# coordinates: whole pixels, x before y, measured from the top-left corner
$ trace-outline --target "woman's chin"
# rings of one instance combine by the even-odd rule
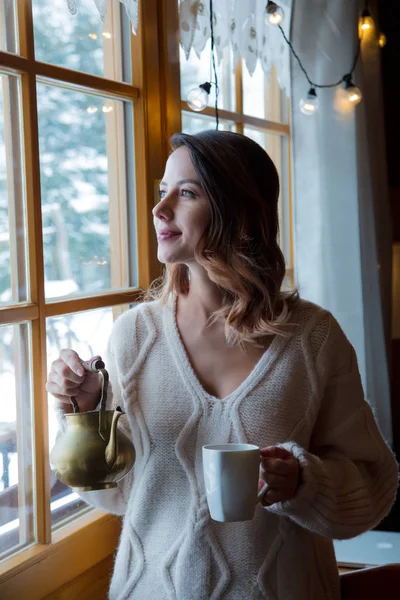
[[[176,258],[177,257],[165,255],[164,253],[160,254],[159,252],[158,257],[158,261],[161,263],[166,265],[171,264],[176,264],[180,262],[182,262],[176,259]]]
[[[176,264],[185,264],[188,262],[192,262],[194,259],[194,257],[188,258],[188,256],[179,255],[173,254],[169,254],[161,252],[158,252],[158,253],[157,257],[159,262],[166,265],[171,264],[171,265]]]

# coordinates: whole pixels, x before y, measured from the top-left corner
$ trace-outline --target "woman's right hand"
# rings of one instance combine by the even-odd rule
[[[82,360],[76,352],[70,349],[61,350],[59,358],[52,363],[46,386],[47,391],[58,400],[62,405],[63,412],[73,412],[70,400],[71,395],[75,397],[78,403],[80,411],[85,412],[90,411],[95,409],[101,397],[101,375],[98,373],[85,371],[82,365]],[[91,358],[101,359],[100,355]]]

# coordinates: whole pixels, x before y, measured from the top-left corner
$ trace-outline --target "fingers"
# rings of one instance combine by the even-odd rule
[[[283,502],[291,500],[293,496],[289,492],[285,492],[281,490],[276,490],[270,487],[263,496],[262,501],[261,500],[262,505],[267,506],[274,504],[278,502]]]
[[[284,460],[286,458],[293,457],[293,456],[290,452],[285,449],[281,447],[273,446],[269,446],[271,447],[266,447],[261,449],[260,452],[262,458],[279,458]]]
[[[74,350],[68,349],[61,350],[59,359],[67,365],[71,371],[79,377],[85,376],[85,371],[82,365],[82,361],[78,354]]]
[[[285,460],[277,458],[277,459],[270,458],[261,460],[261,464],[264,471],[275,474],[285,476],[293,467],[297,462],[295,458],[291,455],[287,458]]]
[[[63,403],[70,403],[70,397],[75,396],[79,403],[89,407],[88,410],[97,404],[97,398],[101,390],[101,378],[97,372],[89,372],[84,369],[82,364],[83,362],[76,351],[65,349],[60,352],[60,356],[52,363],[46,386],[47,391],[58,400]],[[102,358],[99,356],[94,356],[89,361]]]
[[[60,351],[60,356],[52,363],[46,387],[47,391],[61,401],[69,401],[69,397],[75,394],[79,387],[85,379],[85,372],[82,366],[82,362],[79,356],[75,351],[68,349],[64,349]]]
[[[75,352],[68,350],[62,350],[59,358],[54,361],[51,366],[51,372],[61,379],[70,381],[79,385],[84,380],[85,372],[80,361],[79,357]],[[73,352],[74,356],[68,354]]]
[[[71,369],[67,364],[63,362],[61,358],[59,358],[52,363],[51,370],[47,379],[58,385],[65,390],[63,393],[67,393],[67,389],[74,389],[78,387],[84,381],[85,377],[83,376],[79,376],[71,370]]]
[[[273,487],[286,487],[288,481],[291,482],[294,476],[298,474],[299,466],[297,459],[289,452],[282,448],[276,447],[261,449],[261,472],[263,476],[262,478]],[[276,457],[281,455],[281,458]]]
[[[262,504],[267,506],[276,502],[280,502],[290,500],[296,493],[299,484],[300,466],[297,459],[291,453],[284,449],[279,447],[269,447],[261,450],[260,477],[261,481],[268,484],[268,489],[263,498]]]
[[[294,480],[297,482],[298,476],[298,465],[296,460],[294,459],[293,463],[287,466],[287,470],[283,473],[279,473],[272,471],[267,471],[261,466],[260,472],[261,478],[271,487],[281,489],[292,489]]]
[[[49,381],[46,384],[46,390],[54,397],[61,402],[66,403],[70,403],[70,396],[66,395],[60,394],[60,387],[55,384]]]
[[[76,394],[80,387],[81,383],[77,382],[71,381],[61,376],[53,369],[49,374],[46,389],[52,394],[68,396],[69,397]],[[82,382],[85,378],[81,378]]]

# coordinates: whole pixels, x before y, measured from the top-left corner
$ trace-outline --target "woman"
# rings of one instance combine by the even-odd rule
[[[124,313],[114,324],[106,362],[112,384],[113,400],[127,411],[125,428],[135,445],[137,457],[133,471],[119,483],[117,490],[83,493],[82,497],[95,506],[125,516],[110,592],[110,599],[245,600],[319,600],[339,598],[337,568],[331,539],[357,536],[375,525],[387,514],[394,500],[398,480],[396,461],[381,436],[363,394],[354,351],[332,314],[281,290],[286,266],[277,242],[279,180],[269,156],[251,139],[229,132],[208,131],[195,135],[175,134],[160,191],[160,200],[153,212],[158,241],[158,259],[167,265],[164,283],[150,294],[154,298]],[[268,490],[252,521],[228,523],[213,522],[208,513],[202,473],[201,448],[206,443],[250,442],[261,447],[260,486],[268,482]],[[75,395],[82,411],[95,409],[99,399],[98,376],[83,373],[80,356],[66,349],[52,365],[47,390],[59,400],[60,413],[70,411],[69,395]]]

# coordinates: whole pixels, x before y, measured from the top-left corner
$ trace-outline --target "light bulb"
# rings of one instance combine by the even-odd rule
[[[203,110],[207,107],[209,99],[209,95],[211,88],[211,83],[207,82],[189,90],[186,98],[188,106],[195,112],[199,112]]]
[[[317,111],[319,106],[319,102],[318,98],[316,94],[315,88],[310,88],[306,98],[300,100],[299,106],[302,113],[308,116],[313,115]]]
[[[374,22],[368,9],[365,9],[362,14],[361,17],[361,29],[364,31],[371,29],[374,25]]]
[[[280,7],[274,2],[268,0],[268,3],[265,9],[265,14],[266,12],[265,18],[266,24],[274,25],[277,26],[282,24],[284,17],[284,13],[281,7]]]
[[[382,48],[386,45],[387,41],[386,37],[384,33],[381,33],[379,36],[378,43],[381,48]]]
[[[352,80],[350,75],[344,76],[344,84],[345,82],[344,88],[347,95],[347,98],[350,103],[354,105],[358,104],[362,99],[362,94],[359,88],[355,86]]]
[[[352,87],[351,87],[346,90],[347,92],[349,101],[353,104],[357,104],[361,101],[362,97],[362,93],[361,93],[360,89],[355,86],[354,86]]]

